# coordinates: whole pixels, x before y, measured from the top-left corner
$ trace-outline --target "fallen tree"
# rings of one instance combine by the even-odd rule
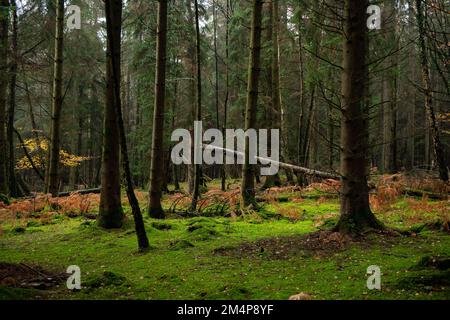
[[[309,176],[314,176],[326,179],[340,179],[339,175],[335,173],[316,170],[294,165],[278,161],[268,158],[256,156],[254,158],[262,163],[267,164],[275,164],[284,169],[291,170],[295,172],[299,172]],[[208,145],[204,144],[204,148],[210,150],[222,151],[228,156],[234,157],[235,155],[242,158],[244,157],[244,153],[237,151],[216,146],[212,145]]]

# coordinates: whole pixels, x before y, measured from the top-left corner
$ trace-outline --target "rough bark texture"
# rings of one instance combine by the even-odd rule
[[[120,188],[120,142],[116,109],[117,100],[115,96],[115,83],[114,74],[116,74],[118,84],[120,84],[121,30],[122,8],[122,0],[110,0],[104,4],[109,6],[110,16],[107,21],[108,39],[107,51],[106,68],[106,99],[104,113],[104,125],[101,176],[101,193],[98,220],[99,227],[108,228],[121,228],[124,216],[121,203]],[[113,42],[115,44],[114,48],[110,47]]]
[[[17,197],[22,196],[16,180],[15,161],[14,129],[14,125],[16,105],[16,94],[17,72],[17,29],[18,27],[17,20],[16,1],[11,0],[12,29],[11,42],[10,76],[9,89],[9,105],[8,114],[7,137],[9,147],[8,158],[8,182],[10,195],[13,197]]]
[[[431,85],[429,65],[426,51],[425,32],[425,20],[423,4],[423,0],[416,0],[417,19],[419,34],[420,63],[422,68],[422,76],[425,98],[425,105],[433,143],[434,151],[439,171],[440,179],[445,182],[449,181],[448,169],[445,158],[444,150],[440,138],[439,130],[433,105],[432,89]]]
[[[222,128],[222,132],[224,135],[227,125],[228,110],[229,96],[229,58],[229,27],[230,21],[229,17],[230,11],[230,0],[226,0],[226,15],[225,20],[226,18],[225,45],[225,69],[226,67],[225,74],[226,81],[225,87],[224,114],[224,118]],[[223,164],[221,172],[221,190],[225,192],[227,188],[226,183],[226,166]],[[225,164],[225,157],[224,162]]]
[[[59,187],[59,176],[58,171],[60,151],[60,121],[63,101],[62,86],[63,64],[63,44],[64,22],[64,0],[58,0],[56,4],[56,18],[55,39],[54,62],[54,69],[53,90],[52,99],[51,140],[49,158],[49,164],[47,184],[47,192],[56,197],[58,195]]]
[[[187,44],[187,55],[188,59],[187,64],[187,70],[189,70],[189,75],[192,79],[189,84],[189,92],[188,97],[191,108],[188,120],[192,138],[193,140],[193,123],[196,118],[196,100],[195,102],[196,90],[195,82],[196,74],[196,48],[195,41],[191,41],[191,37]],[[186,3],[187,16],[188,16],[187,22],[190,36],[194,37],[195,32],[195,28],[194,24],[195,22],[194,13],[192,9],[192,0],[187,0]],[[188,193],[192,195],[194,191],[195,171],[195,167],[192,161],[192,164],[189,164],[187,170]],[[193,149],[192,147],[191,154],[191,159],[193,162]]]
[[[202,121],[202,97],[201,66],[201,52],[200,35],[199,14],[199,10],[198,1],[196,0],[194,1],[195,7],[195,12],[196,34],[196,59],[197,71],[196,80],[197,86],[197,95],[196,116],[195,114],[196,121]],[[200,185],[202,182],[202,166],[199,164],[194,164],[194,186],[192,198],[191,209],[192,213],[196,210],[197,206],[197,202],[200,195]]]
[[[278,58],[279,60],[278,35],[278,26],[279,22],[278,15],[278,0],[272,0],[269,4],[269,23],[267,28],[268,38],[268,42],[270,43],[271,47],[270,72],[268,77],[268,88],[270,92],[271,102],[268,106],[266,121],[267,128],[276,129],[280,130],[281,122],[280,82],[279,76],[280,72]],[[281,186],[281,180],[278,173],[275,175],[266,176],[263,183],[262,189],[267,189],[276,186]],[[268,151],[271,152],[270,147],[272,144],[269,135],[268,140]]]
[[[164,129],[165,86],[166,76],[166,48],[167,26],[167,0],[160,0],[158,3],[158,25],[157,34],[156,65],[155,104],[154,109],[152,141],[151,166],[150,179],[149,201],[148,212],[151,218],[163,219],[165,216],[161,203],[164,160],[164,149],[163,145]]]
[[[383,99],[384,103],[383,108],[383,122],[384,126],[383,131],[383,168],[385,172],[394,173],[398,171],[397,164],[397,82],[398,55],[394,54],[387,58],[385,62],[386,66],[386,70],[383,79]],[[389,51],[398,50],[398,39],[396,38],[397,28],[397,15],[391,3],[386,3],[383,13],[383,26],[387,33],[386,38],[386,46]]]
[[[343,233],[358,233],[369,228],[380,228],[380,225],[371,211],[369,204],[369,190],[367,182],[368,168],[368,119],[365,101],[367,74],[365,59],[367,48],[367,35],[366,18],[367,0],[345,0],[345,6],[344,13],[345,17],[344,28],[343,59],[341,141],[342,146],[341,157],[341,183],[340,206],[341,215],[336,229]]]
[[[8,194],[7,167],[7,154],[6,123],[6,96],[8,80],[7,63],[7,57],[9,14],[8,16],[9,6],[9,0],[0,0],[0,194]]]
[[[247,130],[255,127],[256,123],[256,116],[258,97],[258,89],[260,69],[261,47],[262,15],[263,0],[253,0],[253,9],[250,44],[250,53],[248,77],[247,99],[245,121],[245,129]],[[256,203],[255,198],[255,178],[254,165],[249,164],[249,140],[247,136],[245,143],[245,159],[242,171],[242,176],[241,195],[243,207],[247,207]]]
[[[112,68],[113,73],[114,85],[115,110],[118,124],[123,169],[126,182],[126,191],[129,203],[130,204],[135,225],[135,229],[138,241],[138,246],[140,251],[146,251],[149,247],[149,242],[146,233],[142,215],[137,198],[134,191],[129,162],[127,146],[124,123],[122,114],[122,110],[120,90],[120,77],[117,71],[120,70],[120,61],[116,62],[114,54],[112,57],[112,65],[117,67]],[[105,5],[108,33],[112,35],[112,25],[111,21],[112,17],[112,7],[108,1]],[[115,52],[116,45],[120,47],[120,37],[119,39],[119,43],[115,42],[114,37],[109,37],[108,40],[112,52]]]

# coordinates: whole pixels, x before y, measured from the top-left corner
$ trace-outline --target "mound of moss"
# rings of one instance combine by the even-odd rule
[[[123,276],[110,271],[104,271],[101,275],[94,277],[90,279],[84,283],[84,286],[88,288],[96,288],[112,286],[121,286],[127,283],[127,279]]]
[[[157,221],[158,222],[152,222],[151,225],[154,228],[161,231],[166,231],[171,230],[173,229],[173,225],[169,223],[165,222],[161,222]]]
[[[191,248],[195,246],[190,242],[187,240],[178,240],[170,243],[169,248],[172,250],[180,250],[188,248]]]
[[[215,237],[220,236],[220,232],[217,229],[217,224],[218,224],[215,220],[211,219],[203,218],[193,218],[188,224],[187,230],[190,234],[190,237],[195,240],[199,240],[204,241],[209,240]]]

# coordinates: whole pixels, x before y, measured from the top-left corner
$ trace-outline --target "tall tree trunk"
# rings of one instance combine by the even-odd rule
[[[117,56],[113,54],[111,56],[112,75],[114,91],[115,109],[117,120],[117,124],[119,131],[119,135],[122,159],[122,164],[126,182],[126,191],[129,203],[131,207],[135,225],[135,229],[138,241],[138,247],[141,252],[149,248],[149,244],[139,204],[135,194],[130,169],[124,123],[122,114],[120,84],[120,60],[116,61]],[[107,32],[110,36],[114,34],[113,26],[118,26],[119,32],[121,28],[121,19],[116,21],[118,25],[114,24],[114,18],[121,18],[122,6],[122,1],[119,0],[111,5],[112,0],[105,3],[105,9],[107,24]],[[120,54],[121,32],[118,33],[118,38],[112,36],[108,37],[108,45],[112,53],[116,52],[118,46]]]
[[[14,149],[15,151],[14,138],[14,126],[16,102],[16,93],[17,69],[18,41],[17,43],[18,26],[16,4],[16,0],[11,0],[12,22],[11,54],[10,72],[9,95],[8,125],[7,128],[7,138],[9,146],[8,160],[9,164],[8,172],[10,196],[14,197],[21,196],[16,180],[15,163],[15,156]]]
[[[268,3],[269,15],[267,30],[267,40],[270,46],[270,58],[267,69],[269,69],[267,78],[268,82],[267,89],[271,99],[266,112],[267,112],[265,121],[266,121],[265,125],[269,128],[281,130],[281,105],[279,81],[279,69],[278,56],[279,58],[278,43],[279,20],[278,13],[278,0],[272,0]],[[281,180],[278,173],[274,175],[270,175],[265,177],[262,189],[267,189],[276,186],[281,186]],[[268,137],[268,152],[271,152],[271,146],[272,144],[270,134]],[[282,144],[280,148],[284,148]]]
[[[164,148],[163,144],[164,132],[164,112],[165,104],[166,72],[166,57],[167,19],[167,0],[158,0],[158,16],[156,62],[156,74],[154,115],[153,120],[152,146],[151,161],[150,184],[149,196],[150,200],[148,208],[148,213],[152,218],[163,219],[165,216],[161,203],[164,163]]]
[[[197,94],[196,117],[196,121],[202,121],[202,96],[201,65],[201,51],[200,34],[199,13],[198,0],[194,0],[195,8],[196,39],[196,67],[197,73],[196,77],[197,89]],[[200,185],[202,182],[202,166],[199,164],[194,164],[194,188],[192,197],[191,210],[193,213],[197,207],[197,202],[200,195]]]
[[[416,17],[418,25],[419,37],[420,61],[422,69],[422,79],[425,98],[425,110],[426,110],[432,138],[435,155],[439,171],[439,175],[441,180],[447,183],[449,179],[448,169],[445,158],[444,150],[440,139],[440,135],[433,104],[432,91],[429,66],[426,48],[425,33],[426,18],[424,14],[423,3],[427,4],[427,0],[416,0],[417,17]]]
[[[98,225],[104,228],[120,228],[123,223],[124,215],[121,203],[120,186],[120,141],[116,107],[119,103],[115,95],[115,80],[114,75],[116,75],[118,85],[120,85],[121,69],[120,71],[121,51],[121,33],[122,11],[122,0],[110,0],[105,2],[105,10],[109,9],[107,24],[108,37],[107,46],[106,73],[106,96],[104,113],[103,144],[101,174],[101,189]]]
[[[262,15],[263,0],[253,0],[253,8],[250,43],[250,52],[248,72],[247,105],[246,103],[245,126],[246,130],[255,128],[258,98],[259,76],[260,72]],[[242,179],[241,192],[242,204],[244,208],[256,204],[255,195],[255,166],[249,163],[249,140],[246,136],[245,143],[245,149],[244,164],[242,170]]]
[[[329,107],[328,114],[328,142],[329,143],[328,150],[329,150],[328,155],[328,167],[330,171],[333,171],[334,159],[334,134],[335,128],[333,116],[333,112],[331,107]]]
[[[383,78],[383,94],[384,98],[383,113],[384,132],[383,137],[384,171],[390,173],[395,173],[397,170],[397,80],[398,54],[395,53],[386,59],[386,71]],[[387,3],[384,12],[384,23],[387,34],[386,39],[386,47],[394,51],[398,50],[398,40],[396,39],[397,29],[397,15],[394,10],[397,10],[389,3]]]
[[[283,162],[291,162],[288,145],[288,127],[286,110],[283,103],[281,88],[281,69],[280,46],[280,23],[281,17],[279,11],[279,0],[272,0],[273,12],[273,28],[274,32],[273,47],[273,79],[274,83],[273,90],[273,100],[276,104],[278,120],[277,118],[280,131],[281,143],[280,147],[281,149],[281,157]],[[288,169],[285,169],[286,176],[288,184],[293,185],[294,183],[292,170]]]
[[[367,182],[368,170],[368,121],[365,97],[367,87],[365,84],[368,79],[368,71],[366,66],[367,38],[366,16],[367,0],[345,0],[344,9],[344,31],[342,89],[341,149],[341,182],[340,205],[340,219],[335,229],[343,233],[357,233],[369,228],[381,228],[380,224],[371,211],[369,204],[369,190]]]
[[[8,50],[8,40],[9,18],[9,0],[0,0],[0,194],[8,195],[8,181],[7,177],[8,171],[7,157],[8,151],[8,146],[6,136],[6,106],[7,96],[8,74],[7,56]]]
[[[191,105],[191,111],[189,119],[189,127],[191,130],[191,135],[193,140],[193,129],[192,125],[196,118],[196,84],[195,80],[196,76],[196,50],[195,41],[190,41],[189,39],[187,47],[188,63],[189,75],[192,79],[189,85],[189,101]],[[192,4],[193,0],[186,0],[187,12],[188,17],[187,21],[189,28],[190,34],[193,38],[195,34],[195,29],[194,24],[195,22],[194,13],[192,9]],[[188,193],[192,195],[194,191],[195,173],[195,166],[192,162],[192,164],[187,165],[187,177]],[[191,155],[191,162],[193,160],[194,150],[192,146]]]
[[[216,128],[220,128],[220,124],[219,117],[220,119],[219,108],[219,72],[218,55],[217,32],[218,34],[217,27],[217,15],[216,2],[217,1],[213,0],[213,17],[214,39],[214,51],[215,73],[215,96],[216,118]],[[225,185],[225,160],[224,163],[221,165],[219,167],[220,176],[222,180],[222,191],[225,191],[226,186]],[[224,124],[221,128],[225,128]],[[225,18],[228,19],[228,17]]]
[[[303,40],[301,26],[302,20],[299,16],[298,27],[297,25],[298,33],[299,59],[299,70],[300,74],[299,93],[299,111],[298,126],[297,149],[297,163],[302,166],[303,163],[303,151],[304,131],[305,103],[305,76],[304,78],[305,68],[303,52]],[[304,183],[304,176],[300,173],[296,173],[298,183],[301,187]],[[299,0],[299,6],[302,4]]]
[[[96,161],[94,155],[96,154],[94,150],[94,133],[95,135],[94,126],[94,112],[93,107],[98,105],[96,97],[95,85],[96,84],[92,83],[90,92],[91,106],[88,113],[89,121],[87,145],[88,154],[89,158],[87,172],[88,170],[87,178],[89,187],[93,187],[95,184],[94,165]]]
[[[72,149],[72,153],[78,156],[82,154],[82,147],[83,119],[81,113],[76,114],[74,109],[73,121],[77,123],[76,131],[74,135],[78,138],[73,140]],[[72,190],[76,190],[79,183],[80,170],[80,166],[70,167],[69,178],[69,184]],[[78,87],[77,99],[77,104],[79,107],[82,103],[84,86],[81,82]]]
[[[230,11],[230,0],[226,0],[226,15],[225,46],[225,68],[226,68],[225,72],[226,82],[224,106],[224,118],[222,128],[222,134],[224,134],[227,126],[228,107],[229,99],[229,42],[229,29],[230,17],[229,19]],[[227,188],[226,185],[226,177],[225,152],[224,155],[224,164],[221,168],[221,190],[225,192]]]
[[[53,90],[52,99],[51,140],[49,158],[49,165],[47,187],[47,192],[56,197],[59,191],[59,176],[58,172],[60,147],[60,121],[63,101],[62,88],[63,64],[63,43],[64,21],[64,0],[57,0],[56,9],[55,45],[54,56],[54,69]]]

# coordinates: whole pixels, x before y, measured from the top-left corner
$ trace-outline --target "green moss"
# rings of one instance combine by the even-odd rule
[[[191,248],[195,246],[190,242],[186,240],[177,240],[175,241],[170,243],[170,246],[169,246],[171,250],[178,250],[182,249]]]
[[[93,277],[84,283],[84,286],[88,288],[95,288],[113,286],[121,286],[127,283],[127,278],[123,276],[110,271],[104,271],[102,274],[97,276]]]
[[[6,195],[0,193],[0,202],[2,202],[6,205],[10,205],[11,203],[9,199]]]
[[[17,226],[18,227],[14,227],[11,231],[13,232],[11,233],[17,234],[21,234],[25,233],[26,229],[25,227]]]
[[[152,222],[151,225],[152,227],[158,230],[163,231],[171,230],[173,227],[174,226],[169,223],[165,222],[154,221],[156,222]]]
[[[15,263],[25,262],[40,265],[48,270],[64,270],[70,265],[77,265],[81,267],[83,289],[73,293],[62,286],[52,289],[52,298],[61,299],[286,299],[291,295],[306,292],[319,299],[450,299],[446,283],[430,279],[437,285],[424,284],[416,285],[421,277],[449,275],[435,268],[420,270],[410,270],[424,256],[450,256],[450,238],[447,234],[434,230],[424,230],[415,237],[374,237],[361,244],[354,243],[344,250],[325,252],[319,250],[306,252],[300,247],[284,259],[268,259],[267,255],[257,255],[251,258],[241,255],[217,254],[218,248],[235,248],[247,243],[274,237],[293,237],[317,231],[317,219],[323,219],[326,229],[334,224],[335,218],[325,219],[322,215],[338,211],[338,202],[332,199],[320,204],[310,199],[295,203],[284,203],[278,204],[294,210],[307,210],[302,220],[294,223],[286,219],[258,219],[258,223],[249,223],[246,217],[230,218],[213,218],[201,217],[186,219],[170,219],[160,222],[170,224],[172,229],[162,232],[154,228],[152,219],[145,219],[152,251],[146,254],[137,254],[137,240],[133,230],[131,216],[126,216],[131,226],[113,230],[104,230],[94,225],[84,225],[83,218],[57,220],[56,224],[38,226],[41,232],[5,233],[0,239],[0,261]],[[382,291],[369,291],[366,286],[366,272],[369,265],[379,265],[382,272]],[[404,212],[395,210],[377,215],[384,223],[393,217],[400,217]],[[11,230],[16,226],[5,222],[1,224],[4,230]],[[270,203],[263,208],[272,213],[277,213]],[[424,223],[435,220],[436,216],[431,215]],[[16,291],[19,296],[26,291]],[[35,297],[23,295],[24,299]]]
[[[33,289],[16,288],[12,287],[0,286],[0,300],[21,300],[36,299],[34,298],[44,295],[41,291]]]

